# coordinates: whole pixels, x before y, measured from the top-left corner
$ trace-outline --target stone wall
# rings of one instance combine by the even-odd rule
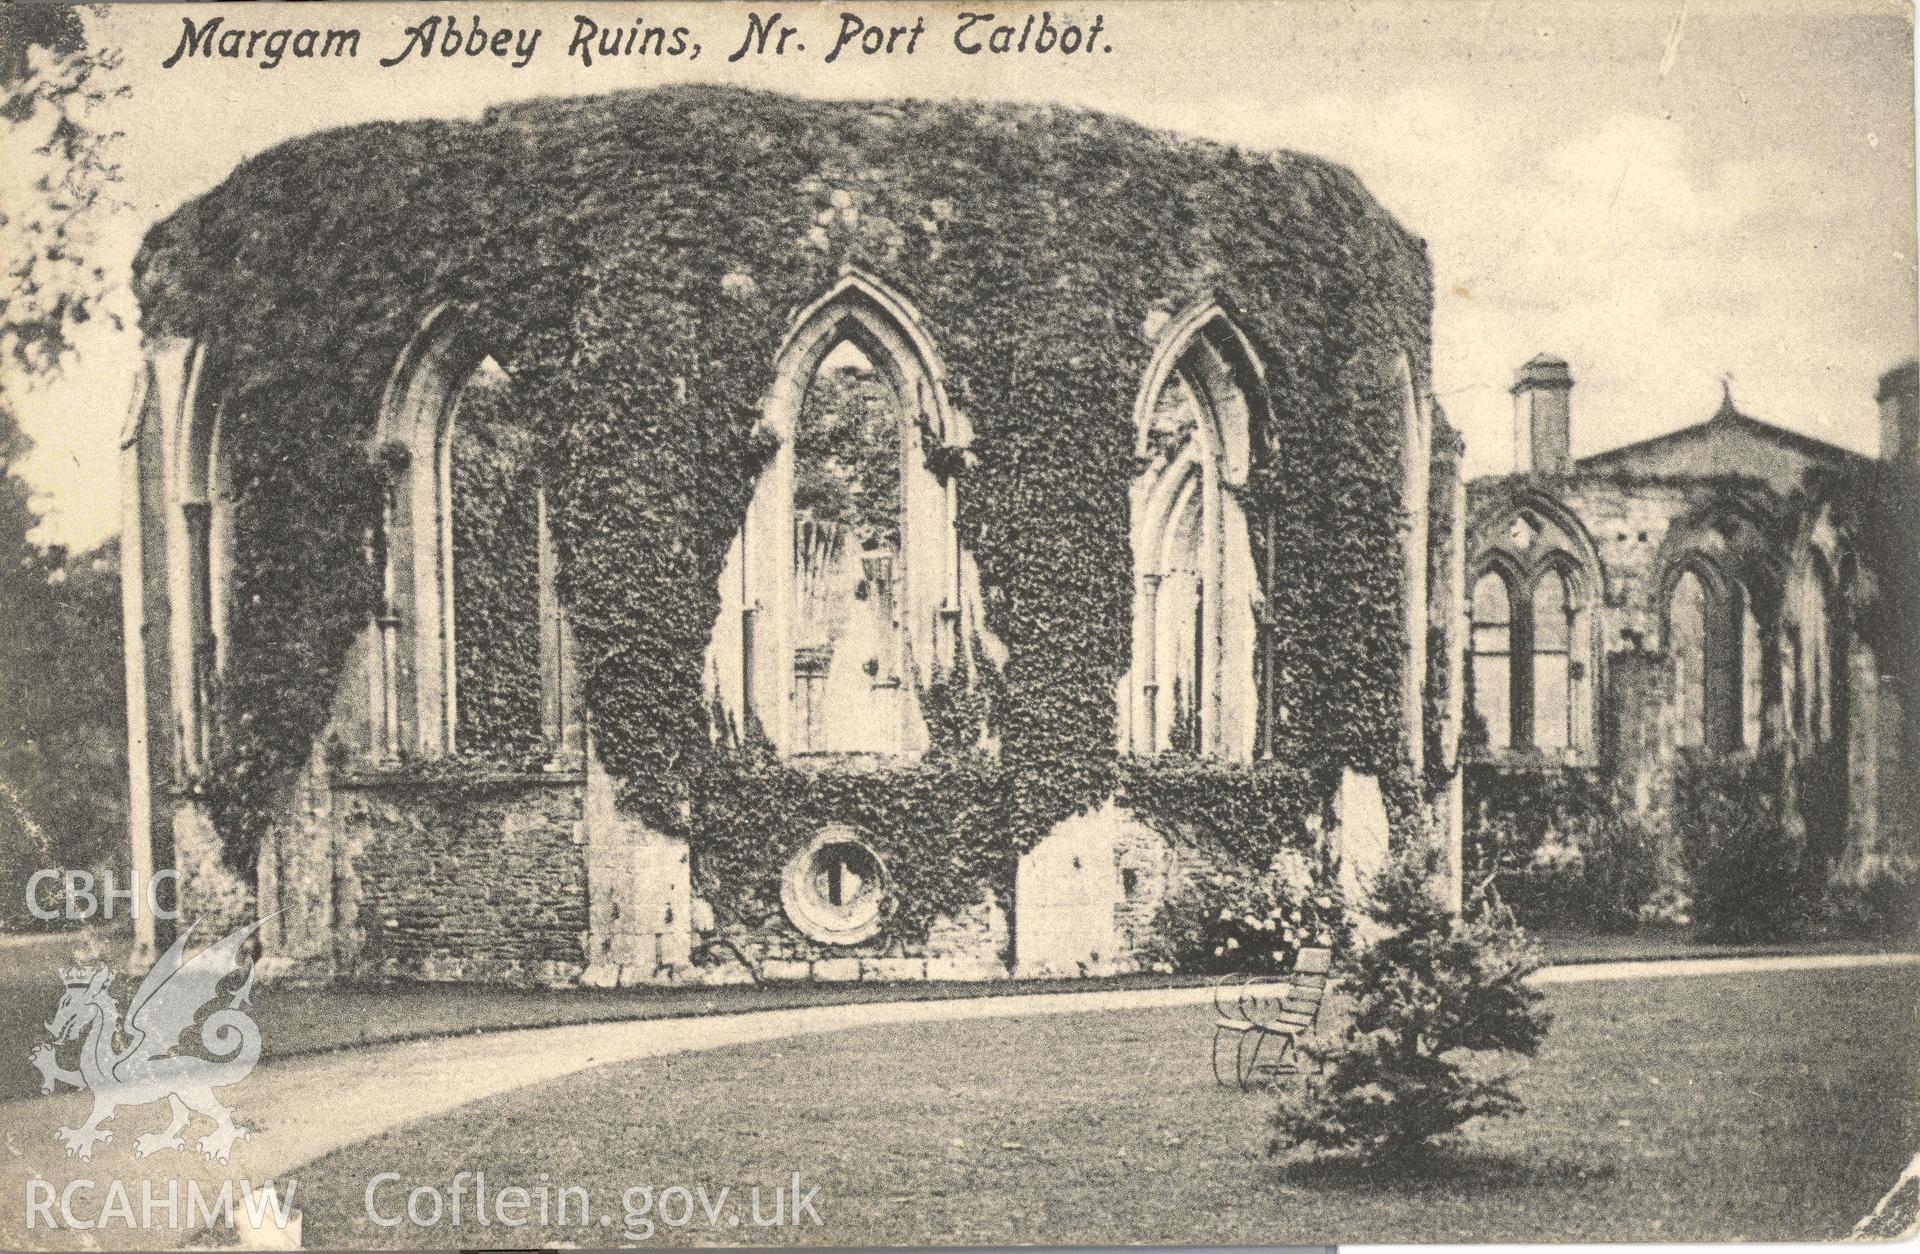
[[[1120,825],[1114,834],[1114,855],[1119,874],[1119,896],[1113,907],[1116,947],[1113,955],[1115,970],[1136,970],[1143,964],[1143,951],[1156,938],[1156,923],[1161,907],[1191,879],[1211,867],[1206,857],[1190,846],[1175,848],[1164,836],[1136,820]]]
[[[584,968],[588,921],[586,865],[580,835],[582,800],[578,777],[553,780],[504,776],[442,783],[397,778],[352,780],[334,785],[334,951],[341,976],[360,979],[404,978],[552,983],[575,980]]]
[[[1007,913],[991,896],[962,914],[936,921],[925,941],[906,942],[881,935],[855,945],[826,945],[802,935],[778,909],[759,919],[703,930],[690,979],[699,982],[722,984],[761,981],[877,982],[932,980],[987,980],[1007,977],[1011,941]]]
[[[1487,756],[1494,762],[1528,769],[1597,768],[1624,787],[1634,807],[1656,816],[1667,810],[1683,741],[1729,757],[1780,746],[1790,762],[1811,761],[1831,738],[1847,756],[1843,813],[1811,814],[1791,786],[1783,798],[1791,824],[1817,827],[1838,879],[1854,878],[1877,863],[1882,719],[1877,662],[1855,637],[1854,612],[1871,584],[1871,573],[1856,573],[1853,551],[1816,467],[1833,476],[1859,470],[1859,458],[1737,415],[1728,404],[1710,423],[1581,461],[1572,474],[1489,477],[1470,487],[1470,558],[1475,570],[1500,569],[1530,579],[1567,532],[1567,564],[1585,574],[1591,643],[1594,749],[1561,758],[1525,747]],[[1679,618],[1668,622],[1667,592],[1680,570],[1694,570],[1707,590],[1709,619],[1687,645]],[[1511,520],[1520,511],[1549,519],[1546,545]],[[1685,712],[1675,703],[1678,658],[1694,665]],[[1806,694],[1825,691],[1819,714],[1801,713]]]
[[[1672,735],[1664,656],[1664,575],[1678,545],[1706,552],[1736,569],[1735,555],[1722,552],[1728,542],[1711,528],[1694,528],[1688,518],[1716,492],[1716,484],[1576,475],[1534,480],[1530,485],[1568,513],[1591,544],[1600,595],[1588,604],[1593,646],[1589,655],[1597,669],[1590,682],[1594,720],[1592,749],[1567,765],[1583,767],[1601,764],[1629,778],[1670,756]],[[1469,488],[1469,581],[1490,555],[1504,547],[1503,531],[1518,478],[1477,479]],[[1531,766],[1544,764],[1535,754],[1519,753]]]
[[[1778,493],[1791,493],[1800,487],[1807,469],[1834,459],[1809,452],[1804,437],[1755,432],[1760,425],[1748,418],[1723,418],[1677,432],[1667,438],[1640,442],[1583,459],[1580,466],[1624,477],[1667,476],[1691,476],[1704,479],[1734,473],[1765,479]]]
[[[1015,890],[1015,974],[1024,977],[1067,977],[1114,974],[1138,969],[1159,907],[1180,885],[1184,861],[1166,838],[1111,801],[1096,810],[1064,820],[1019,860]]]
[[[574,983],[583,972],[588,934],[586,862],[582,835],[583,781],[580,772],[487,772],[470,768],[435,777],[404,769],[347,771],[329,768],[318,750],[286,794],[262,843],[257,868],[262,978],[296,982],[419,980],[462,980],[550,985]]]

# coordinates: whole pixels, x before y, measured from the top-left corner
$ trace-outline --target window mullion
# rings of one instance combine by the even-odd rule
[[[1513,594],[1509,645],[1511,685],[1510,742],[1514,749],[1530,749],[1534,747],[1534,649],[1533,592],[1531,584],[1523,580]]]

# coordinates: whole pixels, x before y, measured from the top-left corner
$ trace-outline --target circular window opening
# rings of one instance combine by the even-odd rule
[[[837,827],[824,830],[788,862],[782,880],[782,901],[787,916],[800,931],[814,940],[834,944],[852,944],[867,939],[880,930],[887,888],[885,869],[877,854],[852,829]]]

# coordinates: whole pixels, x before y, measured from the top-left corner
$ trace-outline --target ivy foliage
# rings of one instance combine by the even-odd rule
[[[891,391],[872,370],[849,364],[820,372],[807,392],[796,434],[794,513],[808,515],[816,522],[848,528],[859,540],[876,540],[890,547],[898,545],[900,503],[899,426]]]
[[[779,761],[762,751],[706,758],[689,816],[693,830],[702,834],[695,863],[696,889],[723,914],[722,925],[751,925],[779,914],[782,869],[821,827],[833,822],[854,828],[885,865],[890,889],[884,937],[923,939],[937,918],[957,915],[992,891],[1005,903],[1012,890],[1015,858],[1009,842],[996,838],[1004,814],[993,802],[1003,774],[998,764],[983,753],[940,755],[915,763],[868,762],[865,769]]]
[[[1192,841],[1242,867],[1265,868],[1282,850],[1312,848],[1329,820],[1327,805],[1337,783],[1337,771],[1264,762],[1251,768],[1169,754],[1156,758],[1122,762],[1119,800],[1141,819],[1171,839]]]
[[[531,433],[515,419],[508,380],[482,369],[461,394],[449,443],[450,459],[453,604],[455,608],[456,742],[462,752],[495,757],[525,756],[539,749],[542,733],[537,491]]]
[[[325,724],[346,651],[376,595],[362,550],[380,495],[364,450],[392,364],[431,310],[449,305],[512,378],[515,409],[534,434],[597,752],[623,784],[623,803],[664,830],[689,834],[715,873],[763,886],[802,819],[831,812],[882,839],[912,823],[959,836],[952,859],[1000,867],[1054,823],[1115,790],[1115,686],[1127,663],[1133,577],[1128,534],[1135,395],[1165,317],[1206,298],[1222,302],[1255,348],[1272,404],[1245,497],[1261,568],[1283,572],[1264,593],[1282,692],[1273,778],[1326,780],[1344,766],[1388,777],[1400,770],[1400,355],[1426,391],[1432,283],[1423,244],[1391,220],[1347,170],[1313,158],[1176,139],[1113,117],[1048,106],[806,101],[730,88],[679,87],[500,107],[478,120],[381,123],[322,133],[270,149],[152,230],[135,266],[147,331],[210,344],[234,422],[236,540],[231,651],[210,793],[230,856],[245,865],[275,797]],[[975,435],[958,487],[959,528],[979,566],[989,628],[1006,648],[1004,666],[964,668],[983,689],[992,759],[961,752],[843,778],[768,762],[712,741],[700,680],[723,560],[771,448],[756,424],[792,319],[851,266],[908,295],[942,359],[948,395]],[[1217,821],[1237,842],[1258,843],[1275,807],[1260,801]]]

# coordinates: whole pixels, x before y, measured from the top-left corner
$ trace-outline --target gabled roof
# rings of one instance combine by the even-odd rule
[[[1707,420],[1660,435],[1622,445],[1578,459],[1575,464],[1575,472],[1604,471],[1617,462],[1635,458],[1660,449],[1671,448],[1723,431],[1732,431],[1771,442],[1814,460],[1843,464],[1863,463],[1871,459],[1842,446],[1756,418],[1739,410],[1731,396],[1730,387],[1723,382],[1723,400],[1714,414]]]

